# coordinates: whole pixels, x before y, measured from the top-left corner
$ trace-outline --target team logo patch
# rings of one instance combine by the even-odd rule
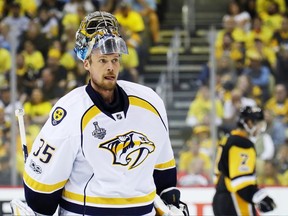
[[[148,155],[154,151],[155,147],[154,143],[149,140],[146,136],[140,133],[133,131],[130,132],[122,135],[120,135],[113,139],[107,142],[100,144],[99,147],[102,148],[109,150],[113,155],[113,164],[118,165],[128,166],[130,170],[136,167],[142,163],[148,156]]]
[[[52,115],[52,125],[55,126],[57,125],[63,120],[67,113],[66,110],[60,107],[57,107],[54,111]]]

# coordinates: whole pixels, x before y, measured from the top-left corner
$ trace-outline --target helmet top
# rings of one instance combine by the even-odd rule
[[[119,32],[119,25],[117,19],[111,14],[107,12],[97,11],[89,14],[81,21],[79,28],[76,33],[76,41],[74,50],[76,53],[78,58],[84,61],[90,54],[93,48],[100,48],[102,54],[108,54],[113,52],[122,53],[128,53],[126,45]]]
[[[247,122],[249,120],[253,120],[251,121],[256,122],[263,121],[264,119],[264,115],[262,109],[258,107],[244,106],[246,107],[241,108],[239,117],[238,124],[241,127],[243,127],[243,124]]]

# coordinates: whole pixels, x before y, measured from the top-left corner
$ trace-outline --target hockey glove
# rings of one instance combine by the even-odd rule
[[[276,204],[275,204],[273,199],[267,195],[266,191],[262,189],[258,191],[253,195],[252,201],[256,204],[256,205],[260,211],[261,212],[267,212],[271,211],[276,208]]]
[[[10,204],[12,211],[12,215],[15,216],[34,216],[35,214],[31,208],[26,204],[21,201],[22,200],[17,199],[13,199],[10,203]]]
[[[154,205],[156,212],[156,216],[185,216],[183,212],[179,209],[176,207],[172,205],[166,205],[162,199],[157,195],[156,196],[154,201]]]
[[[183,216],[187,216],[189,215],[189,211],[187,205],[181,201],[180,200],[180,193],[179,189],[175,188],[176,187],[172,187],[164,190],[160,193],[160,197],[163,201],[169,208],[171,212],[173,212],[175,213],[171,215],[179,215],[179,211]]]

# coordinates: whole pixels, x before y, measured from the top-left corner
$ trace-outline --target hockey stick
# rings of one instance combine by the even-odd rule
[[[22,146],[22,149],[24,157],[24,163],[26,163],[26,160],[28,156],[28,152],[26,140],[26,136],[24,120],[24,115],[25,113],[23,108],[19,108],[21,109],[16,109],[15,112],[16,117],[17,115],[19,126],[20,138]]]
[[[26,160],[28,156],[28,152],[26,140],[26,136],[24,120],[24,115],[25,113],[23,107],[21,110],[21,108],[15,110],[15,115],[17,116],[19,125],[20,138],[22,146],[22,149],[24,157],[24,165],[26,162]],[[31,216],[35,215],[35,213],[28,205],[17,198],[16,198],[11,201],[10,200],[10,205],[12,212],[12,216]]]

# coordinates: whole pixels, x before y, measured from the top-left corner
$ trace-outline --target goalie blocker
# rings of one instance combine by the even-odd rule
[[[160,193],[160,196],[157,195],[154,202],[154,206],[156,210],[157,215],[166,216],[189,216],[189,211],[187,205],[181,201],[180,200],[180,190],[174,187],[172,187],[164,190]]]

